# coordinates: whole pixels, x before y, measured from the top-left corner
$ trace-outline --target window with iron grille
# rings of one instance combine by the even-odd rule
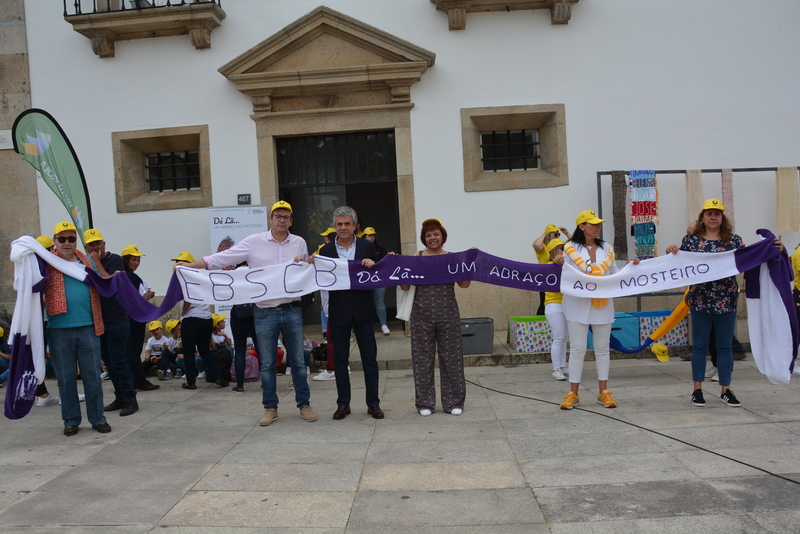
[[[394,130],[373,132],[357,132],[353,133],[283,138],[276,139],[277,159],[279,184],[281,188],[397,181],[397,172]]]
[[[534,130],[521,130],[519,131],[494,131],[481,134],[482,167],[484,172],[489,172],[539,169],[539,145],[538,132]]]
[[[199,151],[193,151],[166,152],[147,154],[145,168],[149,192],[156,192],[200,189],[200,178]]]

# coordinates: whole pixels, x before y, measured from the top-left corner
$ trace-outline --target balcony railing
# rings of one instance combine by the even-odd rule
[[[65,20],[71,24],[74,30],[90,39],[93,51],[101,58],[115,57],[115,43],[119,41],[185,35],[189,35],[192,43],[196,49],[211,48],[211,32],[220,26],[225,14],[221,7],[221,0],[63,0]],[[69,14],[68,7],[74,11]]]
[[[167,7],[178,6],[189,4],[215,4],[221,7],[222,0],[70,0],[63,0],[64,12],[63,17],[93,13],[106,13],[124,11],[128,11],[134,9],[141,9]],[[68,8],[72,8],[72,13],[68,12]]]

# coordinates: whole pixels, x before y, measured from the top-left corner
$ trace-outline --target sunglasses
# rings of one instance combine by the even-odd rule
[[[63,244],[63,243],[67,242],[71,243],[75,243],[77,239],[76,236],[69,236],[65,237],[61,236],[55,238],[56,241]]]

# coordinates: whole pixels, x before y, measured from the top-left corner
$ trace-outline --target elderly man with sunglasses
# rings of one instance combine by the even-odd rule
[[[85,395],[87,417],[93,429],[101,433],[111,432],[111,426],[107,423],[104,413],[102,383],[100,376],[101,360],[100,336],[105,333],[99,296],[96,290],[82,282],[65,275],[60,271],[47,264],[49,278],[45,285],[45,302],[49,319],[47,330],[51,358],[57,377],[65,436],[77,435],[82,418],[77,389],[77,371],[79,365]],[[55,254],[67,262],[76,262],[94,268],[93,264],[84,254],[77,250],[77,230],[73,223],[65,221],[57,224],[54,231]]]

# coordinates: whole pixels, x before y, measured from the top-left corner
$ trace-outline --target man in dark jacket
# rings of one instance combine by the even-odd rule
[[[101,357],[113,384],[115,397],[114,401],[105,407],[106,412],[120,410],[120,416],[127,416],[136,412],[139,408],[134,387],[134,380],[127,357],[128,338],[130,327],[127,313],[115,298],[100,296],[100,303],[105,330],[104,334],[100,336],[101,348]],[[102,277],[108,278],[118,272],[124,275],[124,265],[121,256],[106,251],[106,244],[100,230],[90,229],[84,232],[84,240],[86,251]]]
[[[348,363],[351,327],[356,337],[363,366],[368,412],[373,418],[380,419],[384,418],[378,395],[379,371],[377,361],[377,348],[374,333],[374,322],[377,315],[371,290],[343,290],[330,292],[329,301],[328,327],[334,352],[334,369],[338,395],[337,402],[338,407],[332,418],[336,420],[344,419],[350,412],[351,389],[348,368]],[[336,209],[333,215],[336,238],[322,247],[318,254],[327,257],[361,261],[365,267],[371,268],[377,260],[377,253],[373,243],[355,236],[356,223],[358,219],[356,211],[346,205]]]

